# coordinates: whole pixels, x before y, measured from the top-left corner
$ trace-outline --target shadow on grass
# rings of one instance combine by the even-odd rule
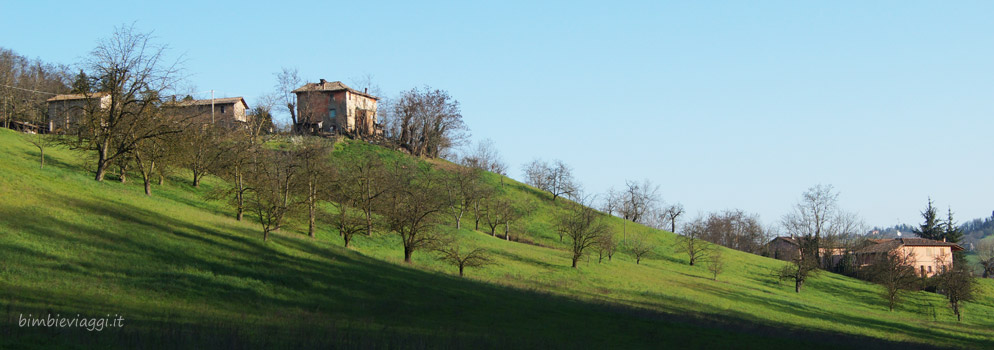
[[[20,232],[25,238],[0,245],[3,257],[17,257],[15,273],[0,281],[0,300],[7,319],[0,327],[2,348],[93,347],[168,349],[185,348],[411,348],[713,348],[720,347],[805,348],[835,348],[861,344],[879,348],[908,348],[908,344],[805,330],[784,331],[777,326],[759,325],[745,317],[729,317],[720,321],[699,317],[694,304],[670,314],[617,304],[589,302],[462,279],[366,258],[341,249],[326,247],[301,239],[276,235],[266,244],[254,233],[223,230],[126,204],[47,194],[45,199],[79,214],[75,219],[51,216],[39,210],[32,215],[17,215],[0,206],[5,228]],[[22,314],[65,314],[102,315],[109,312],[127,316],[128,327],[95,332],[73,329],[19,327],[16,319]],[[919,332],[869,319],[840,319],[903,332]],[[839,317],[810,310],[796,310],[811,317]],[[510,257],[537,264],[548,264],[528,258]],[[957,338],[935,338],[957,344]],[[115,227],[99,227],[102,221]],[[757,304],[767,300],[744,300]]]

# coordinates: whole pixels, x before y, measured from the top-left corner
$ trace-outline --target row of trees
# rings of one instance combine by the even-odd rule
[[[51,97],[53,93],[64,93],[69,91],[69,84],[72,75],[68,67],[47,63],[37,59],[32,60],[20,55],[9,49],[0,48],[0,122],[4,128],[9,128],[14,121],[26,122],[36,125],[44,124],[47,119],[47,111],[46,100]]]

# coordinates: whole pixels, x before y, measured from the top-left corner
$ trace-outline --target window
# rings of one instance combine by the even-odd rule
[[[930,266],[932,265],[928,266],[928,273],[930,273],[930,275],[933,271],[932,270],[932,266]]]
[[[226,106],[222,105],[220,107],[220,113],[225,113],[225,107]]]
[[[926,272],[925,267],[923,264],[920,268],[921,272],[921,275],[922,277],[926,276]]]

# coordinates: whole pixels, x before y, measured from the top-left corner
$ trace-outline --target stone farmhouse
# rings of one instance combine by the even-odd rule
[[[316,83],[308,83],[292,92],[297,95],[297,110],[298,122],[296,126],[302,130],[316,134],[341,134],[359,138],[380,135],[382,130],[377,118],[377,103],[380,98],[352,89],[340,81],[328,82],[323,79]]]
[[[200,122],[205,123],[214,123],[229,126],[236,126],[247,122],[247,111],[249,108],[243,97],[233,97],[229,98],[220,98],[212,99],[171,101],[163,104],[163,107],[168,108],[187,117],[191,117]]]
[[[47,100],[48,110],[48,128],[49,132],[58,133],[64,133],[71,124],[89,110],[96,108],[102,109],[110,107],[111,98],[108,93],[100,92],[89,94],[63,94],[57,95]]]
[[[883,254],[897,254],[909,257],[918,275],[924,277],[930,277],[952,268],[953,264],[953,252],[964,250],[960,246],[954,243],[921,238],[896,238],[892,239],[868,239],[869,245],[855,251],[857,261],[862,265],[867,265]]]

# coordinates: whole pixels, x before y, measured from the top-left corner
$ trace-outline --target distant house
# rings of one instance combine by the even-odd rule
[[[800,255],[800,245],[805,238],[780,236],[775,238],[768,243],[766,248],[770,257],[777,259],[788,261],[795,259]],[[834,247],[819,247],[819,254],[822,258],[822,263],[820,264],[823,268],[834,267],[840,262],[845,252],[845,249]]]
[[[185,116],[194,118],[198,121],[206,123],[215,123],[225,125],[237,125],[248,121],[246,113],[249,108],[243,97],[233,97],[229,98],[204,99],[200,100],[186,100],[167,102],[162,106],[175,111],[181,113]]]
[[[953,266],[953,252],[965,250],[960,246],[954,243],[921,238],[896,238],[894,239],[870,239],[867,246],[855,252],[857,260],[861,265],[868,265],[884,254],[898,254],[911,257],[913,264],[919,276],[930,277],[938,273],[943,272]]]
[[[335,133],[358,137],[377,135],[383,132],[377,121],[377,103],[380,98],[353,89],[339,81],[328,82],[322,78],[318,83],[308,83],[292,92],[297,95],[297,104],[298,127],[302,130],[312,133]]]
[[[63,94],[57,95],[47,100],[48,110],[48,131],[55,133],[64,133],[71,124],[80,117],[87,113],[100,109],[105,109],[109,107],[111,102],[110,94],[103,92],[88,94]]]

